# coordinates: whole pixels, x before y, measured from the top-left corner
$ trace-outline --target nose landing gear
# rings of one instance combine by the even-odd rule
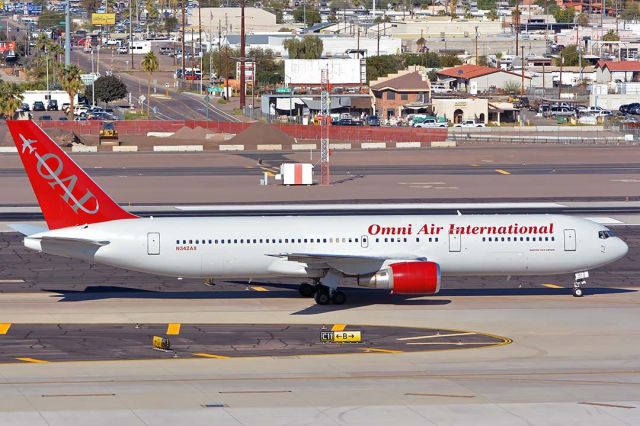
[[[582,286],[586,285],[586,280],[589,276],[588,270],[583,272],[580,272],[575,274],[575,278],[573,288],[573,296],[576,297],[582,297],[583,295],[583,291]]]

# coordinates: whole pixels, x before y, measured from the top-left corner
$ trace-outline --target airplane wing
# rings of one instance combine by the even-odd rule
[[[291,261],[305,263],[311,268],[319,268],[317,269],[330,268],[335,269],[349,275],[358,275],[376,272],[383,268],[386,264],[403,261],[426,261],[426,258],[412,255],[404,255],[401,257],[388,257],[324,253],[282,253],[278,254],[272,254],[268,256],[282,258]]]

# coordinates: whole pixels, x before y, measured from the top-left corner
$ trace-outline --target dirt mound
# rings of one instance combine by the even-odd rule
[[[294,144],[295,142],[294,138],[277,128],[268,124],[257,122],[238,134],[227,142],[231,144],[239,144],[253,146],[259,144],[278,144],[287,145]]]
[[[73,143],[78,141],[76,135],[72,132],[56,128],[49,128],[45,129],[46,133],[59,145],[66,146],[70,146],[69,144]],[[0,146],[15,146],[11,135],[6,125],[6,122],[2,121],[0,123]]]
[[[201,127],[190,128],[185,126],[178,130],[172,137],[176,139],[193,140],[205,140],[207,134],[215,132],[208,130]]]

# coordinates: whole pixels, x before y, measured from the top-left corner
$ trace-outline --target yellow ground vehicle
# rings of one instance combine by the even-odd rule
[[[115,127],[115,123],[110,121],[105,121],[102,125],[99,135],[99,142],[100,146],[103,142],[108,142],[118,144],[119,142],[118,133]]]

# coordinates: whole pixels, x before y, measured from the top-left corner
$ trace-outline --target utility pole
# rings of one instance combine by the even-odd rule
[[[182,47],[181,64],[181,78],[184,82],[185,77],[186,57],[186,42],[185,38],[186,16],[186,0],[181,0],[182,24],[181,32],[182,34],[182,39],[181,43]]]
[[[64,63],[66,67],[70,65],[71,49],[71,27],[70,10],[70,6],[67,0],[65,8],[65,59]],[[9,30],[9,26],[7,21],[7,33]]]
[[[520,93],[521,97],[524,96],[524,78],[525,74],[524,69],[525,69],[524,56],[524,51],[525,47],[521,45],[521,53],[522,51],[521,58],[521,88]]]
[[[475,61],[476,65],[479,65],[478,46],[478,35],[479,37],[478,30],[479,26],[475,26]]]
[[[241,63],[240,66],[240,109],[244,110],[246,102],[245,85],[246,84],[245,77],[245,57],[246,53],[245,51],[246,47],[245,42],[245,0],[240,0],[241,14],[241,44],[240,59]]]
[[[377,36],[377,56],[381,55],[380,54],[380,23],[378,23]]]
[[[218,33],[218,43],[219,63],[219,68],[218,79],[221,80],[223,67],[222,57],[221,44],[221,21],[219,18]]]
[[[520,21],[519,0],[516,0],[516,5],[515,9],[516,15],[514,22],[513,22],[515,30],[515,54],[517,55],[519,48],[519,41]]]
[[[132,23],[133,19],[132,8],[132,4],[134,0],[129,0],[129,49],[131,57],[131,68],[133,71],[134,67],[134,63],[133,44],[133,36]]]

